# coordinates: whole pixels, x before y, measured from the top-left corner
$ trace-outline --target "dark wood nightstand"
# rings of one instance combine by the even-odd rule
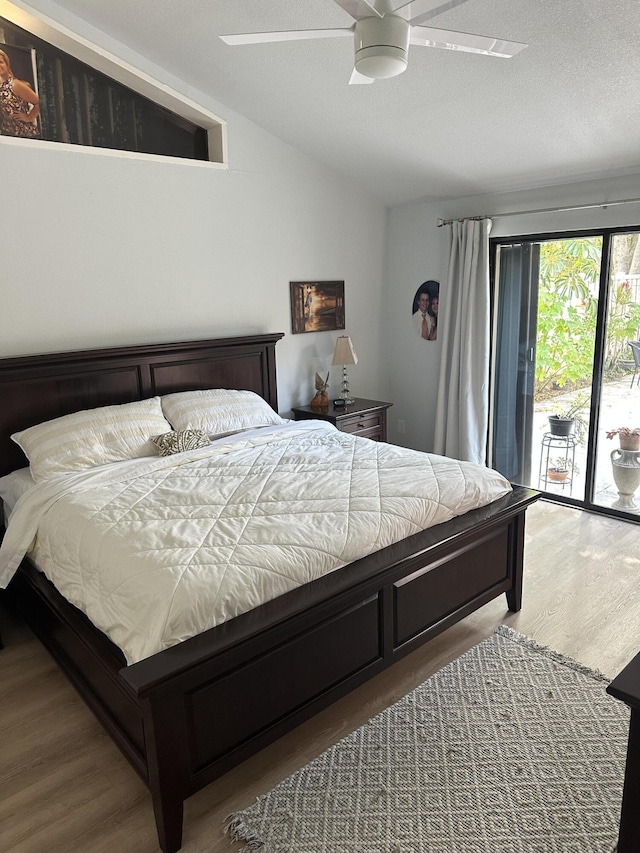
[[[326,420],[335,425],[339,430],[379,441],[386,441],[387,435],[387,410],[394,404],[385,402],[359,398],[355,398],[355,402],[343,408],[335,408],[330,401],[327,411],[315,411],[309,405],[292,408],[295,420],[314,419]]]

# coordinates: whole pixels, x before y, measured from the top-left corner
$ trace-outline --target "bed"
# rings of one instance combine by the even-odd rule
[[[11,605],[17,607],[151,791],[160,847],[166,853],[173,853],[182,846],[183,800],[226,771],[498,595],[505,593],[510,611],[521,608],[525,511],[539,493],[517,486],[498,500],[398,541],[152,655],[128,664],[124,652],[63,596],[28,559],[24,559],[6,591]],[[0,360],[0,476],[24,467],[27,459],[9,436],[27,427],[80,410],[115,405],[197,389],[238,389],[255,392],[277,411],[275,346],[282,333],[52,354]]]

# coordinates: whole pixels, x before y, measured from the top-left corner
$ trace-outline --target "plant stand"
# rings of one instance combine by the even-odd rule
[[[562,489],[568,488],[570,496],[572,492],[573,475],[575,463],[575,449],[577,443],[574,434],[564,435],[558,435],[548,432],[543,435],[539,471],[539,487],[548,490],[549,484]],[[548,474],[550,458],[554,456],[562,456],[570,461],[569,476],[563,481],[552,480]]]

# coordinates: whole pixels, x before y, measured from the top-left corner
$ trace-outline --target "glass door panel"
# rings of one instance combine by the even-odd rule
[[[640,513],[640,454],[622,448],[633,447],[640,438],[626,437],[625,430],[640,429],[640,322],[640,233],[631,232],[611,235],[611,242],[608,284],[608,305],[604,343],[604,360],[597,433],[595,441],[595,477],[593,503],[598,506],[608,507],[636,514]],[[617,433],[608,440],[607,433]]]
[[[586,499],[587,444],[589,429],[602,246],[602,237],[597,236],[497,244],[495,257],[496,311],[493,404],[492,464],[513,481],[579,501]],[[555,416],[571,422],[559,426],[561,433],[556,435]]]
[[[537,460],[538,481],[531,484],[545,492],[584,501],[587,495],[586,481],[587,453],[602,252],[602,237],[594,237],[541,241],[540,256],[540,290],[538,313],[534,405],[534,434],[538,435],[539,447],[533,446],[533,452]],[[559,435],[564,429],[568,435]]]
[[[495,362],[493,400],[493,466],[513,482],[531,485],[531,452],[534,398],[534,361],[539,270],[539,248],[537,244],[524,243],[498,247],[497,266],[500,283],[497,294]]]

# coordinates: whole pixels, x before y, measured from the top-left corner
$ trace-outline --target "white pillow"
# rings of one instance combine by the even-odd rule
[[[219,436],[250,428],[287,423],[257,394],[250,391],[218,389],[174,393],[162,397],[162,408],[165,415],[175,430],[199,429],[211,436]]]
[[[25,467],[0,477],[0,498],[3,502],[5,507],[5,519],[9,516],[18,499],[27,491],[35,486],[29,467]]]
[[[163,415],[159,396],[150,399],[124,404],[84,410],[39,424],[12,435],[12,439],[20,446],[29,460],[31,472],[35,481],[41,481],[57,475],[122,460],[157,455],[150,437],[168,431],[169,425]]]

